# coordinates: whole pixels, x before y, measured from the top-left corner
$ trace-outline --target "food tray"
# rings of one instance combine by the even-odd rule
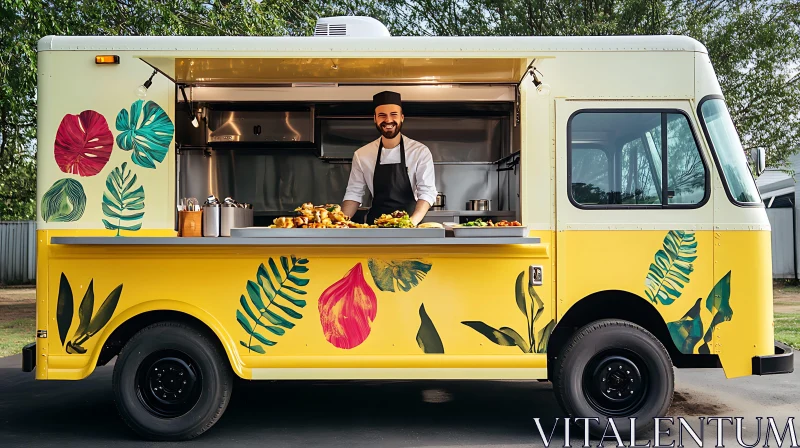
[[[445,229],[441,228],[280,228],[258,227],[247,227],[245,228],[231,228],[231,237],[274,238],[378,238],[445,238]]]
[[[455,237],[523,237],[527,236],[528,232],[527,226],[488,227],[457,226],[453,226],[452,229]]]

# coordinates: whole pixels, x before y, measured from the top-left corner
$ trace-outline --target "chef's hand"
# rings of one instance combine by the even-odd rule
[[[429,209],[431,204],[425,200],[418,200],[416,204],[414,212],[411,214],[410,219],[415,227],[420,223],[425,216]]]

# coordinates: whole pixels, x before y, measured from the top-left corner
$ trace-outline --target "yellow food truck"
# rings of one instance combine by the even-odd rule
[[[567,416],[592,417],[591,432],[602,433],[609,419],[623,418],[618,431],[629,433],[628,417],[638,417],[635,429],[644,429],[669,408],[673,393],[673,368],[723,368],[727,378],[792,372],[793,350],[774,341],[769,223],[753,179],[764,167],[764,151],[745,155],[704,45],[686,37],[397,37],[369,18],[341,17],[320,19],[313,37],[44,37],[38,44],[38,157],[37,340],[24,348],[23,369],[41,380],[80,380],[114,359],[113,389],[121,418],[143,439],[180,440],[200,435],[220,419],[231,397],[234,380],[486,379],[549,380]],[[386,89],[403,95],[404,136],[426,145],[432,154],[438,197],[420,226],[412,226],[401,214],[366,223],[371,198],[367,192],[356,214],[342,217],[341,205],[356,149],[378,139],[371,98]]]

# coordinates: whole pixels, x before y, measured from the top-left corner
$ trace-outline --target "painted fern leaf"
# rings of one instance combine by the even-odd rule
[[[106,183],[106,190],[103,194],[102,203],[102,211],[111,221],[103,219],[104,226],[108,229],[117,231],[118,237],[120,230],[136,231],[140,229],[142,224],[140,221],[144,215],[145,193],[143,186],[136,188],[137,176],[130,170],[126,170],[127,162],[123,162],[121,166],[114,168],[107,178]]]
[[[236,311],[236,319],[248,335],[248,341],[241,340],[240,344],[251,351],[261,354],[267,353],[263,346],[273,346],[278,343],[278,339],[295,326],[295,321],[304,318],[300,312],[306,305],[306,301],[300,297],[307,294],[303,288],[311,281],[301,275],[309,271],[307,266],[308,260],[293,257],[280,256],[280,268],[273,258],[269,259],[266,266],[262,263],[257,270],[256,281],[248,280],[245,294],[241,295],[240,300],[241,308]]]
[[[655,254],[654,261],[650,266],[645,281],[645,295],[654,303],[660,303],[664,305],[670,305],[681,296],[685,284],[689,282],[689,276],[694,270],[692,262],[697,258],[697,242],[693,231],[669,231],[663,241],[663,248]]]

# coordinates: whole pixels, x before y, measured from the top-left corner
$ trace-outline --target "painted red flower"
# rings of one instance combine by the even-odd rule
[[[57,132],[54,151],[57,164],[63,172],[84,177],[96,175],[100,172],[109,160],[113,146],[113,137],[106,120],[101,114],[92,110],[85,110],[78,115],[66,114],[62,120]]]
[[[324,335],[331,344],[339,348],[348,349],[358,346],[368,337],[371,329],[371,322],[375,319],[377,311],[377,302],[376,295],[365,280],[360,262],[358,263],[340,280],[329,287],[323,292],[319,300],[319,312]]]

